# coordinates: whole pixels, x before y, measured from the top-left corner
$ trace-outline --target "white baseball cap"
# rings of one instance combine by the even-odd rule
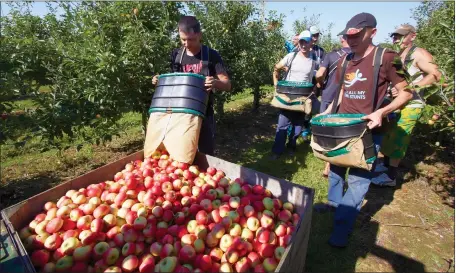
[[[305,40],[306,42],[310,42],[311,40],[311,32],[307,30],[306,30],[302,32],[301,32],[299,36],[299,40]]]
[[[310,30],[311,35],[318,34],[320,33],[320,31],[318,27],[316,26],[311,26],[309,30]]]

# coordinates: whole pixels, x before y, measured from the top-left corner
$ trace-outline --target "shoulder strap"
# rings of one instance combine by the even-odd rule
[[[410,49],[405,58],[404,63],[404,68],[407,69],[408,69],[408,67],[409,63],[413,61],[412,59],[412,55],[415,50],[416,50],[417,46],[415,45],[413,45]]]
[[[328,69],[327,77],[329,77],[333,71],[337,68],[337,63],[339,62],[340,58],[341,57],[346,53],[342,50],[339,50],[335,52],[339,55],[339,58],[330,65]]]
[[[292,65],[293,61],[298,53],[297,51],[295,52],[294,53],[291,59],[290,64],[287,71],[284,76],[283,80],[286,80],[288,75],[291,70]]]
[[[208,76],[210,75],[209,66],[209,49],[206,45],[202,45],[201,54],[202,62],[202,66],[200,74],[205,75],[203,76]]]
[[[183,56],[185,52],[185,48],[184,47],[180,47],[178,51],[175,58],[174,63],[178,65],[178,71],[181,72],[182,72],[182,62]]]
[[[373,66],[374,67],[373,90],[374,97],[373,98],[373,111],[376,111],[381,105],[381,103],[377,103],[378,95],[378,80],[379,76],[380,68],[382,64],[383,57],[385,50],[384,48],[376,47],[374,55]]]
[[[336,95],[333,101],[333,103],[331,111],[332,114],[336,113],[336,112],[338,105],[339,98],[342,87],[344,81],[345,73],[347,66],[352,56],[351,55],[353,54],[349,54],[345,55],[343,60],[342,65],[341,71],[340,78]]]

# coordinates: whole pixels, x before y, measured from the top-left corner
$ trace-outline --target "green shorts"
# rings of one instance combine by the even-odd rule
[[[402,159],[405,155],[407,150],[410,143],[411,137],[412,132],[417,122],[422,114],[422,108],[405,108],[401,110],[401,111],[396,124],[392,125],[392,127],[386,132],[382,141],[381,150],[382,154],[391,158],[396,159]]]

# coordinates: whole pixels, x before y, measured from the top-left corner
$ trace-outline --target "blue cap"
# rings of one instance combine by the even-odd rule
[[[302,32],[301,32],[299,36],[299,40],[305,40],[306,42],[310,42],[311,40],[311,35],[310,31],[306,30]]]

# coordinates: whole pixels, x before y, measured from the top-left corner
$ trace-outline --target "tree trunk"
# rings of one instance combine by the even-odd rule
[[[144,112],[143,110],[142,115],[142,131],[145,137],[147,129],[148,117],[148,111]]]
[[[218,121],[224,117],[224,107],[225,99],[221,96],[219,96],[215,101],[215,109],[217,116]]]
[[[253,96],[254,94],[253,102],[253,106],[252,111],[257,111],[259,109],[261,96],[260,90],[260,86],[258,85],[253,88]]]

